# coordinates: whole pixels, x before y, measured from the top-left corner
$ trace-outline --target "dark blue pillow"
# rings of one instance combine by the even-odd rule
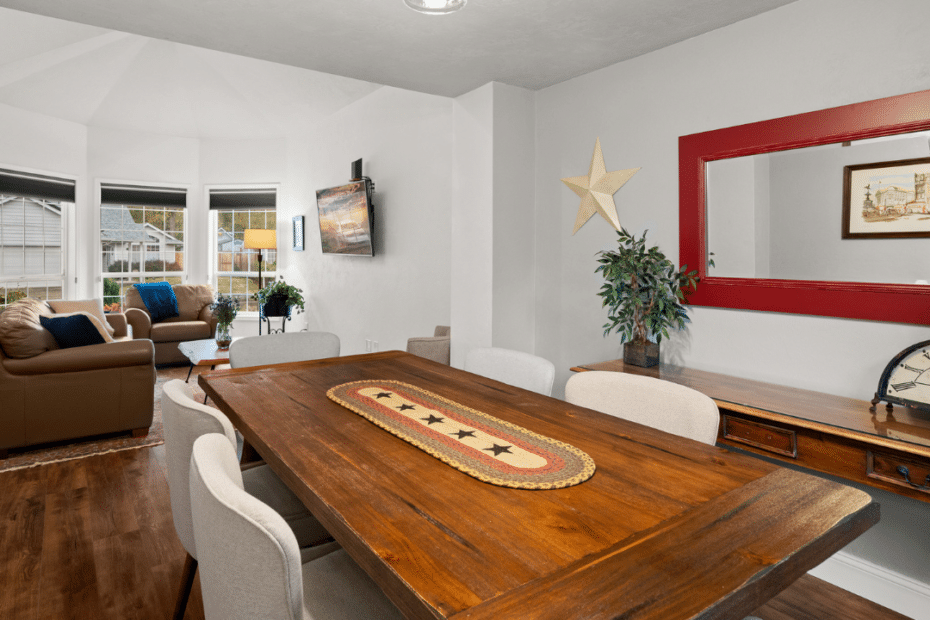
[[[104,339],[89,317],[79,314],[56,317],[39,316],[40,321],[43,327],[51,332],[59,347],[64,349],[105,343]]]
[[[156,323],[168,318],[179,316],[177,301],[175,294],[170,283],[166,282],[135,284],[134,286],[137,290],[150,315],[152,323]]]

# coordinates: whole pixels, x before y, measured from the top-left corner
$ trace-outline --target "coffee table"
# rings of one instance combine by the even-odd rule
[[[191,365],[185,382],[188,382],[192,372],[195,366],[210,366],[211,371],[215,369],[216,365],[229,363],[229,348],[221,349],[217,347],[216,340],[211,338],[202,340],[179,342],[178,348],[190,361]],[[205,404],[207,399],[205,395],[204,402]]]

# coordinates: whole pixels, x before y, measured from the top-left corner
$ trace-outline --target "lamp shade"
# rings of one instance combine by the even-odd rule
[[[276,249],[276,230],[252,229],[246,229],[244,232],[243,247],[247,249]]]

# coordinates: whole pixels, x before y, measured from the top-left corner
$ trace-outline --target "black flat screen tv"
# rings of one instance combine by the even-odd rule
[[[337,254],[367,256],[374,256],[374,249],[372,239],[372,222],[373,218],[370,182],[367,178],[340,186],[317,191],[317,200],[322,249],[323,254]]]

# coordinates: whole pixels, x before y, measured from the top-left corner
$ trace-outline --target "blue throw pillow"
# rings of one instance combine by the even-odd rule
[[[151,283],[135,284],[134,286],[137,290],[150,315],[152,323],[156,323],[168,318],[179,316],[177,300],[171,284],[167,282]]]
[[[42,326],[50,332],[61,349],[78,347],[105,343],[104,339],[92,321],[87,316],[79,314],[57,317],[49,317],[43,316],[39,317]]]

